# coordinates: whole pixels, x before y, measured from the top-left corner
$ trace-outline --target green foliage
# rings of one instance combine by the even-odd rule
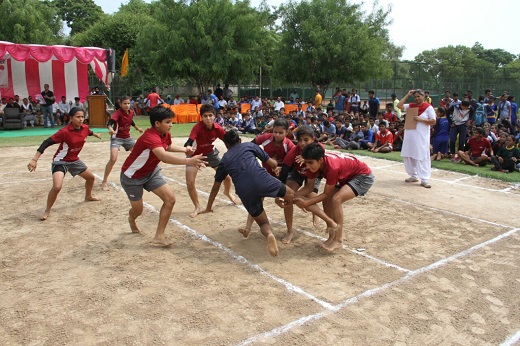
[[[84,31],[89,27],[101,19],[105,15],[101,7],[95,4],[94,0],[54,0],[53,4],[54,4],[61,19],[67,23],[67,25],[71,30],[70,34],[71,36]]]
[[[2,13],[2,21],[0,27],[0,34],[1,40],[16,43],[52,45],[62,43],[61,30],[62,23],[58,17],[55,8],[46,1],[28,0],[4,0],[0,2],[0,13]]]
[[[361,5],[349,3],[345,0],[311,0],[297,3],[289,2],[281,6],[281,40],[277,47],[274,60],[274,76],[288,82],[310,84],[326,89],[331,82],[345,82],[349,83],[374,78],[388,78],[391,74],[391,66],[389,62],[383,60],[383,56],[392,56],[399,55],[398,47],[389,44],[387,28],[389,12],[383,10],[375,4],[371,14],[366,15],[361,9]]]
[[[201,91],[209,85],[218,81],[232,82],[249,80],[255,75],[265,59],[265,48],[270,36],[266,28],[268,13],[251,8],[248,1],[234,3],[230,0],[202,0],[189,3],[169,0],[161,0],[153,4],[154,23],[144,27],[137,41],[140,51],[140,56],[156,74],[185,79],[196,83]]]
[[[486,49],[477,41],[471,49],[471,50],[480,60],[486,61],[493,64],[496,68],[504,66],[510,63],[515,60],[516,56],[502,49]]]

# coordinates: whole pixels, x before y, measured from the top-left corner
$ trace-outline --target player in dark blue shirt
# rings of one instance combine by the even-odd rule
[[[238,133],[233,129],[225,134],[224,141],[228,150],[224,155],[217,169],[215,176],[215,181],[211,191],[206,209],[203,213],[212,212],[212,206],[221,184],[228,174],[230,175],[235,187],[236,192],[242,201],[243,205],[259,226],[262,234],[267,238],[268,251],[273,256],[277,256],[278,252],[278,247],[265,211],[263,207],[263,197],[270,197],[283,198],[284,202],[279,203],[292,203],[292,199],[294,195],[293,190],[271,175],[262,167],[257,163],[257,158],[263,162],[267,162],[275,172],[280,170],[277,161],[269,157],[268,154],[257,145],[251,142],[241,143]],[[247,238],[249,234],[249,231],[243,229],[239,231]]]

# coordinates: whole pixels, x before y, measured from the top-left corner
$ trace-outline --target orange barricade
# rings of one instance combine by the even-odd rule
[[[240,105],[240,112],[241,114],[246,112],[251,109],[251,105],[248,103],[244,103]]]
[[[200,117],[198,111],[198,105],[192,104],[185,104],[187,103],[176,105],[169,105],[163,102],[162,106],[170,108],[175,114],[175,118],[173,120],[174,123],[182,124],[183,123],[192,123],[200,121]]]

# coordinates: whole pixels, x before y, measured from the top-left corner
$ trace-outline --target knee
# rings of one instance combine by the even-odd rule
[[[52,189],[51,187],[51,192],[56,193],[54,194],[58,194],[61,191],[62,187],[61,183],[60,185],[53,185]]]
[[[165,197],[164,201],[163,202],[165,206],[173,208],[176,202],[176,199],[174,195],[173,194],[170,196]]]

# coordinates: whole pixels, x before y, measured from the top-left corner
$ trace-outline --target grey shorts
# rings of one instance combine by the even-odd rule
[[[337,188],[341,188],[342,186],[347,185],[352,189],[356,196],[364,196],[372,186],[374,182],[374,176],[372,172],[370,175],[361,174],[355,177],[351,180],[346,183],[347,184],[342,184],[338,182],[336,185]]]
[[[121,172],[120,177],[120,182],[128,197],[132,201],[138,201],[142,199],[143,193],[143,188],[149,192],[161,187],[167,183],[160,172],[161,168],[157,167],[147,177],[136,179],[130,178],[125,175]]]
[[[220,163],[221,159],[219,156],[219,152],[218,149],[214,148],[214,150],[210,153],[203,156],[206,156],[205,162],[212,168],[214,168],[218,167],[219,163]]]
[[[59,161],[52,162],[51,169],[52,174],[59,171],[63,172],[65,175],[68,171],[73,177],[82,173],[86,170],[87,170],[87,166],[80,160],[78,160],[73,162]]]
[[[289,174],[287,178],[287,180],[291,180],[297,182],[300,187],[306,182],[306,177],[304,177],[297,172],[297,171],[293,169]],[[322,178],[316,178],[315,180],[313,192],[318,193],[320,187],[321,179]]]
[[[135,140],[130,137],[125,139],[119,138],[111,138],[110,143],[110,149],[115,148],[119,149],[122,145],[126,151],[127,151],[131,150],[134,146],[135,144]]]

